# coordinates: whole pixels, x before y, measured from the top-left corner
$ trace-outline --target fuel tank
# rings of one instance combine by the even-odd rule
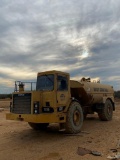
[[[80,102],[84,105],[92,105],[98,103],[104,103],[104,100],[108,98],[110,98],[113,102],[114,100],[114,91],[112,86],[104,84],[93,82],[92,82],[89,80],[84,78],[83,80],[82,78],[80,82],[74,81],[71,80],[70,84],[71,88],[71,96],[75,97],[80,100]]]

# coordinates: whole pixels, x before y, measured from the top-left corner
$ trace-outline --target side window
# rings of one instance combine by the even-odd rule
[[[68,90],[68,86],[67,77],[65,76],[58,75],[57,78],[57,90],[60,91]]]

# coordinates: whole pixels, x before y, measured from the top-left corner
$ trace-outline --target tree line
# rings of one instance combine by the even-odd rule
[[[0,99],[4,99],[9,98],[11,99],[12,98],[12,94],[0,94]]]
[[[120,98],[120,91],[116,91],[114,92],[115,98]]]

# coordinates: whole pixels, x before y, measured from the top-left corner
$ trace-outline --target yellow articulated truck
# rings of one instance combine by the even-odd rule
[[[88,79],[82,78],[80,81],[70,80],[70,75],[67,73],[53,70],[52,71],[41,72],[37,74],[36,90],[25,91],[25,84],[19,81],[19,89],[14,91],[12,95],[12,102],[10,106],[10,113],[6,113],[6,119],[10,120],[14,120],[25,121],[34,129],[43,129],[47,127],[51,123],[59,123],[60,129],[64,129],[68,133],[76,133],[80,132],[83,122],[84,118],[89,114],[93,114],[94,112],[98,113],[100,120],[104,121],[108,121],[112,119],[113,113],[115,109],[114,96],[114,91],[112,86],[99,83],[91,82],[90,78]]]

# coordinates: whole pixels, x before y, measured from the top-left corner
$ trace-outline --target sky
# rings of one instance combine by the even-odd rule
[[[50,70],[57,70],[70,73],[71,79],[79,80],[83,77],[90,77],[94,79],[100,79],[101,83],[112,85],[115,90],[120,90],[120,19],[120,0],[99,0],[101,1],[93,0],[46,0],[0,0],[0,94],[7,93],[12,93],[14,90],[14,81],[18,80],[25,81],[36,81],[37,73],[40,72]]]

